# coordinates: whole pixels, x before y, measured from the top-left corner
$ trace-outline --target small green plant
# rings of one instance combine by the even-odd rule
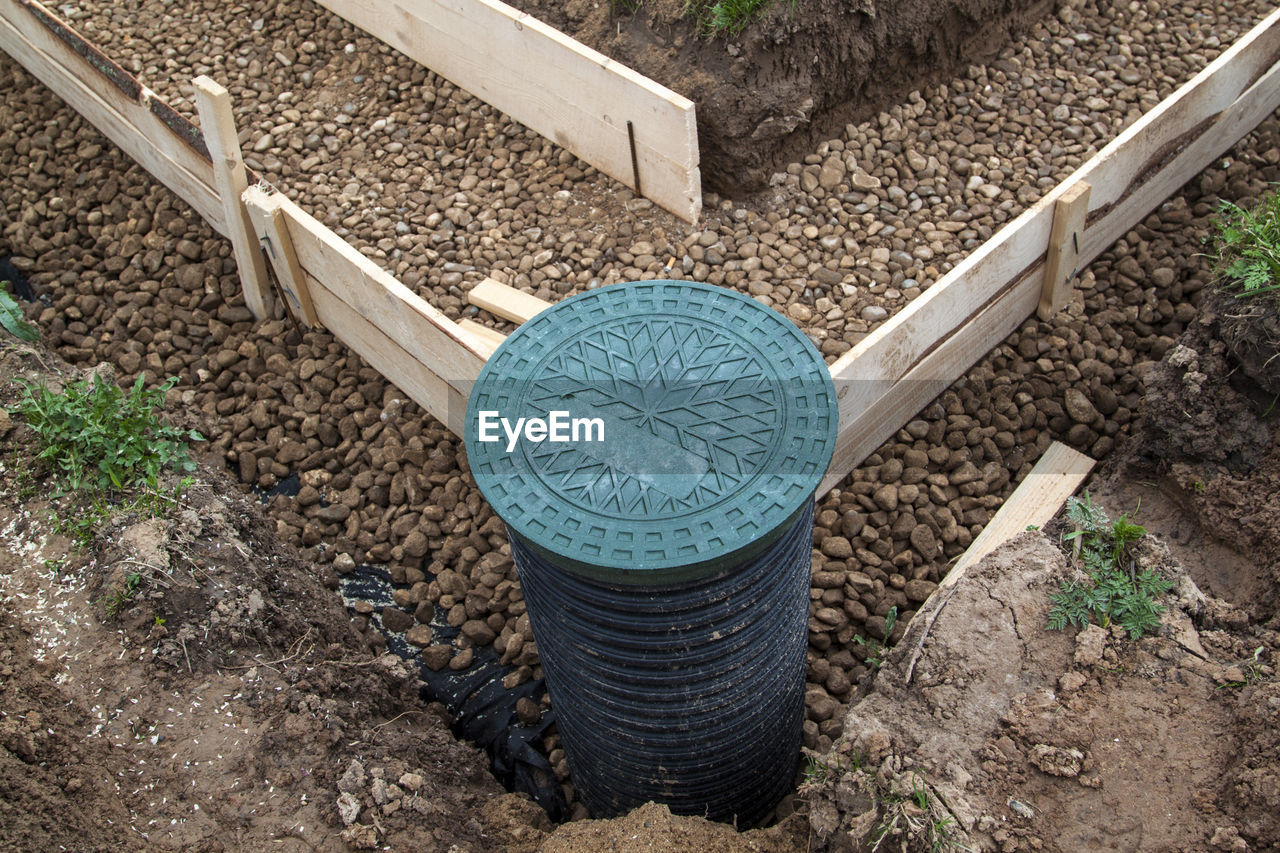
[[[1265,650],[1265,646],[1259,646],[1254,649],[1252,655],[1237,664],[1243,675],[1243,680],[1226,681],[1216,689],[1240,688],[1253,685],[1262,681],[1265,674],[1263,669],[1264,663],[1262,656]]]
[[[1225,200],[1220,202],[1215,221],[1214,258],[1220,279],[1219,288],[1240,298],[1251,298],[1280,292],[1280,193],[1270,192],[1261,197],[1255,205],[1247,209]]]
[[[881,645],[879,641],[874,638],[866,639],[860,636],[854,636],[853,641],[859,645],[864,646],[867,650],[865,661],[867,665],[877,670],[883,665],[885,652],[887,651],[887,645]],[[895,605],[890,607],[885,616],[885,626],[884,633],[887,641],[891,635],[897,618],[897,607]]]
[[[163,403],[165,392],[177,382],[172,378],[156,389],[144,389],[141,375],[128,392],[96,374],[92,383],[81,381],[70,383],[62,393],[31,382],[23,382],[25,393],[19,408],[39,438],[43,450],[37,456],[65,476],[68,490],[111,491],[145,486],[154,489],[162,469],[168,465],[188,472],[196,467],[188,454],[186,442],[204,440],[197,431],[176,428],[159,420],[154,411]]]
[[[1148,568],[1139,569],[1132,554],[1132,545],[1147,533],[1143,527],[1131,521],[1127,513],[1112,523],[1100,506],[1093,505],[1087,491],[1083,499],[1068,498],[1067,515],[1074,528],[1063,540],[1071,542],[1073,555],[1083,566],[1085,577],[1068,580],[1050,598],[1053,603],[1048,616],[1048,628],[1061,630],[1069,624],[1083,627],[1095,618],[1103,628],[1119,623],[1135,640],[1156,627],[1163,607],[1156,600],[1174,587],[1174,583]]]
[[[902,792],[897,781],[882,793],[881,821],[867,838],[874,853],[884,846],[889,849],[937,851],[962,851],[970,849],[960,843],[953,816],[937,801],[920,775],[916,773],[911,778],[909,790]]]
[[[21,308],[10,294],[8,281],[0,281],[0,326],[13,336],[25,341],[34,342],[39,340],[39,330],[24,318]]]
[[[839,754],[832,753],[835,759],[834,766],[827,761],[824,756],[820,756],[815,753],[805,753],[806,764],[804,775],[804,784],[822,785],[839,777],[842,772]]]
[[[839,738],[827,753],[818,753],[805,748],[807,767],[800,791],[803,798],[833,800],[853,813],[875,818],[865,824],[858,818],[859,829],[852,838],[858,850],[933,851],[940,853],[957,853],[970,850],[962,843],[967,839],[943,801],[935,795],[920,771],[897,774],[887,773],[884,765],[871,763],[847,741]]]
[[[742,32],[745,27],[762,16],[771,4],[773,0],[688,0],[686,7],[686,15],[691,16],[696,20],[700,33],[707,38],[721,37],[734,38]]]
[[[135,572],[128,575],[120,586],[113,588],[99,599],[105,613],[110,618],[116,617],[135,597],[142,583],[143,578],[141,573]]]

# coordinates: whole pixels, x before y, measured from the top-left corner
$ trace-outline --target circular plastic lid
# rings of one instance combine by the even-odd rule
[[[521,325],[487,361],[468,399],[465,440],[471,472],[486,499],[508,527],[552,563],[579,574],[611,582],[658,584],[704,577],[744,561],[765,548],[785,530],[812,496],[833,455],[837,424],[836,399],[828,368],[809,340],[785,317],[737,292],[699,283],[660,280],[610,286],[565,299]]]

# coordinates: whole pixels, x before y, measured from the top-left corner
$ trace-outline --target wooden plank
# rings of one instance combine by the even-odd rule
[[[1037,310],[1037,316],[1043,320],[1049,320],[1069,302],[1074,292],[1073,281],[1077,272],[1080,253],[1080,239],[1085,227],[1091,186],[1086,181],[1067,189],[1056,201],[1046,260],[1046,267],[1041,297]]]
[[[832,462],[818,489],[819,497],[834,487],[858,464],[898,431],[909,420],[952,384],[958,374],[989,352],[992,346],[1016,329],[1038,304],[1040,290],[1032,278],[1009,289],[966,325],[964,334],[951,335],[893,386],[892,393],[885,395],[846,426],[839,430]],[[836,380],[836,391],[838,398],[846,384],[858,380]]]
[[[465,332],[473,337],[476,349],[488,360],[505,339],[506,335],[469,319],[458,320],[459,327]]]
[[[238,269],[246,304],[256,318],[262,319],[271,315],[274,301],[263,257],[248,213],[240,198],[247,186],[247,174],[241,155],[229,93],[226,89],[207,76],[201,75],[193,81],[201,128],[212,158],[213,174]]]
[[[468,302],[494,315],[514,322],[518,324],[526,322],[552,304],[537,297],[491,279],[486,278],[474,286],[467,294]]]
[[[1079,264],[1087,264],[1147,213],[1280,106],[1280,12],[1275,11],[1205,69],[963,261],[945,277],[830,366],[839,399],[841,425],[836,454],[822,488],[830,488],[866,456],[855,449],[868,443],[858,432],[872,411],[889,406],[902,410],[902,403],[885,395],[918,395],[918,385],[897,389],[899,380],[909,376],[935,384],[952,382],[1006,334],[1036,309],[1044,281],[1046,256],[1056,202],[1072,187],[1084,182],[1091,184],[1089,224],[1081,239]],[[1010,287],[1035,294],[1028,307],[1025,292],[1002,303],[1021,312],[1016,316],[975,322]],[[979,344],[945,345],[955,333],[973,337]],[[954,354],[949,360],[934,357],[942,349]]]
[[[264,223],[274,242],[266,246],[269,257],[273,251],[279,254],[283,261],[282,267],[286,272],[285,277],[278,279],[295,316],[301,315],[303,323],[309,327],[313,327],[319,324],[310,293],[310,289],[288,232],[284,214],[280,209],[272,210],[269,223]]]
[[[407,371],[424,370],[448,384],[464,402],[483,365],[484,357],[474,346],[473,339],[439,311],[279,193],[269,193],[261,187],[250,186],[243,195],[247,207],[280,212],[300,266],[305,272],[318,321],[372,362],[375,357],[387,360],[408,358],[411,363],[400,367],[400,377]],[[395,345],[396,353],[369,353],[354,346],[353,340],[368,340],[366,325],[371,325]],[[430,412],[446,424],[461,423],[461,413],[453,414],[446,407],[458,397],[435,395]],[[344,304],[340,307],[311,287],[312,280],[321,282],[328,293]],[[350,319],[357,314],[361,322]]]
[[[289,313],[295,320],[309,327],[316,327],[319,323],[310,294],[310,288],[291,241],[283,215],[278,208],[264,204],[260,194],[253,194],[243,204],[249,217],[259,255],[269,258]]]
[[[227,223],[215,184],[212,164],[162,117],[166,108],[155,94],[133,80],[63,22],[34,0],[0,0],[0,47],[103,133],[106,137],[197,211],[215,230],[227,235]],[[135,99],[127,91],[139,93]]]
[[[701,211],[700,170],[693,102],[564,35],[548,25],[497,0],[317,0],[323,6],[416,61],[428,67],[634,190],[632,147],[628,134],[628,121],[634,129],[636,163],[645,196],[688,222],[697,221]]]
[[[466,392],[460,391],[420,361],[417,354],[404,347],[405,342],[394,338],[366,318],[330,288],[337,283],[331,279],[326,283],[306,272],[307,286],[319,316],[326,327],[335,330],[336,335],[411,399],[460,437],[465,434]]]
[[[941,583],[940,587],[954,586],[967,569],[1010,539],[1032,526],[1041,527],[1054,517],[1067,499],[1078,489],[1095,465],[1094,459],[1056,441],[1049,446],[1033,468],[961,556]]]

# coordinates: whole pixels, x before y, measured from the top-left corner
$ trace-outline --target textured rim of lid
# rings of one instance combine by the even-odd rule
[[[609,582],[658,584],[704,577],[741,563],[766,547],[792,523],[826,471],[834,449],[838,416],[830,371],[810,341],[787,318],[737,292],[701,283],[658,280],[611,286],[576,295],[541,312],[510,335],[487,362],[470,394],[466,419],[466,445],[471,473],[485,498],[508,527],[551,562],[584,575]],[[514,424],[519,417],[548,418],[550,411],[567,411],[571,418],[601,418],[605,441],[533,442],[521,437],[509,454],[503,428],[487,429],[488,442],[479,441],[479,412],[490,411]]]

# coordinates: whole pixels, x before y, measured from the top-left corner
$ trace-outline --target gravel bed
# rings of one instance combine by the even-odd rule
[[[517,669],[513,683],[541,675],[503,527],[474,488],[459,441],[324,331],[299,332],[280,321],[254,324],[240,296],[229,244],[6,57],[1,57],[0,164],[8,190],[0,217],[0,249],[28,274],[44,301],[29,312],[69,361],[114,364],[118,378],[179,376],[170,401],[203,420],[213,452],[249,482],[266,488],[295,472],[303,484],[297,496],[270,499],[279,532],[340,572],[366,561],[386,564],[401,587],[380,621],[409,631],[429,666],[464,668],[477,644],[491,643]],[[842,705],[868,670],[862,638],[883,638],[889,608],[898,610],[896,635],[944,572],[1055,437],[1102,458],[1133,426],[1147,372],[1194,316],[1209,274],[1198,254],[1205,221],[1219,197],[1244,200],[1280,178],[1280,123],[1272,120],[1127,235],[1082,276],[1082,298],[1049,323],[1030,319],[821,501],[816,519],[806,744],[822,749],[841,732]],[[888,307],[892,281],[912,268],[893,260],[920,231],[888,211],[888,190],[865,229],[840,234],[819,210],[838,195],[818,197],[826,159],[797,167],[770,198],[751,199],[765,213],[730,204],[717,227],[683,237],[696,273],[714,251],[721,261],[709,275],[772,287],[764,296],[802,315],[815,336],[841,321],[846,337],[860,320],[830,320],[832,311],[784,283],[786,274],[805,275],[807,252],[884,284],[853,286]],[[496,209],[479,202],[468,225],[439,231],[439,257],[470,265],[486,252],[527,259],[529,248],[552,252],[563,264],[586,247],[555,255],[585,229],[603,240],[676,240],[672,224],[646,208],[576,227],[552,209],[561,201],[552,193]],[[929,142],[934,151],[967,151],[967,175],[995,181],[994,144],[959,125],[1003,128],[1005,113],[979,113],[968,87],[1008,74],[990,68],[950,85],[941,104],[955,110],[947,136]],[[968,225],[946,237],[962,251],[1020,206],[1015,196],[982,203],[966,189],[949,221]],[[463,634],[455,644],[436,643],[426,622],[438,604]],[[341,161],[320,167],[340,183],[384,162]],[[1079,129],[1078,151],[1044,156],[1083,157],[1096,144],[1102,130],[1064,120]],[[615,248],[607,276],[654,270]],[[435,180],[465,180],[484,158],[445,164]],[[858,265],[871,240],[856,236],[876,228],[888,260]],[[582,171],[566,190],[612,192],[602,177]],[[1124,16],[1149,14],[1155,4],[1133,5],[1114,26],[1133,32],[1132,53],[1142,29]],[[537,166],[534,159],[518,173],[572,175],[573,164]],[[1187,24],[1196,46],[1230,36]],[[1118,70],[1094,70],[1096,92],[1119,83]],[[372,644],[380,643],[371,612],[355,617]],[[1172,52],[1188,73],[1200,66],[1189,46]],[[1074,85],[1070,45],[1049,41],[1063,50],[1061,73]],[[823,247],[829,237],[858,243],[858,253]],[[1230,28],[1224,13],[1206,7],[1197,14]],[[1158,64],[1145,55],[1131,67],[1153,76]],[[551,758],[568,786],[563,754],[552,743]],[[748,270],[745,246],[769,247]],[[803,240],[817,246],[768,265]],[[444,292],[439,304],[457,315],[461,300]],[[570,292],[587,269],[554,281]],[[245,7],[232,7],[250,33],[255,20]],[[485,210],[501,225],[472,231]],[[816,172],[819,183],[806,197],[797,185]],[[526,152],[552,152],[525,133]],[[372,215],[343,205],[329,217]],[[266,94],[262,103],[275,121],[277,95]],[[453,204],[453,189],[427,192]],[[1159,75],[1162,96],[1178,79]],[[728,270],[731,244],[742,267]],[[806,214],[787,206],[808,197]],[[461,289],[478,268],[448,286]],[[534,286],[538,266],[521,274]]]
[[[830,362],[935,281],[1142,114],[1190,78],[1272,8],[1261,0],[1233,3],[1069,3],[986,66],[922,92],[874,120],[855,125],[774,177],[774,191],[741,201],[708,197],[706,219],[695,228],[681,223],[565,152],[310,2],[227,4],[204,0],[181,4],[150,0],[129,4],[86,0],[60,7],[88,37],[187,115],[195,116],[191,78],[208,73],[231,90],[243,145],[252,167],[455,319],[475,315],[463,292],[486,275],[551,300],[592,287],[643,278],[680,277],[733,287],[783,311],[806,330]],[[502,321],[481,313],[480,321],[508,330]]]

